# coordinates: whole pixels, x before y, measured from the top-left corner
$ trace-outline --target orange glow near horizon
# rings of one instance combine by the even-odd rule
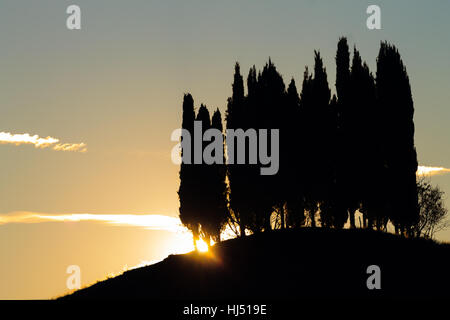
[[[203,240],[201,239],[196,241],[197,250],[200,252],[205,253],[203,252],[208,252],[209,248],[208,249],[208,244]]]
[[[431,176],[440,174],[449,173],[450,171],[450,169],[442,167],[434,167],[422,166],[418,166],[417,173],[418,176]]]

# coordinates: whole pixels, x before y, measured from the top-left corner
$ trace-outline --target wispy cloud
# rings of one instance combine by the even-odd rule
[[[75,143],[71,144],[69,143],[65,143],[63,144],[58,144],[53,147],[53,150],[60,151],[73,151],[86,152],[87,150],[87,145],[84,143]]]
[[[37,135],[31,135],[27,133],[21,134],[12,134],[8,132],[0,132],[0,142],[7,144],[7,143],[12,144],[18,145],[25,144],[33,144],[37,148],[44,148],[56,143],[60,140],[49,136],[46,138],[42,138]]]
[[[417,173],[418,176],[430,176],[448,173],[450,173],[450,169],[442,167],[438,167],[422,166],[418,166]]]
[[[31,223],[56,222],[69,222],[92,221],[100,222],[112,225],[121,226],[129,226],[140,227],[152,230],[160,230],[178,233],[179,232],[186,232],[187,229],[183,226],[179,218],[164,215],[138,214],[99,214],[81,213],[59,214],[54,214],[31,212],[21,212],[23,211],[4,214],[0,214],[0,225],[11,223]]]
[[[29,133],[17,134],[13,134],[9,132],[0,132],[0,144],[13,144],[18,146],[24,144],[31,144],[38,148],[46,148],[50,147],[54,150],[59,151],[64,151],[87,152],[87,145],[84,143],[58,143],[61,141],[59,139],[49,136],[45,138],[41,137],[38,135],[30,135]]]

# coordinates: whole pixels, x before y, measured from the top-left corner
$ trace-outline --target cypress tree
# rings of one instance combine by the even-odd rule
[[[396,47],[382,41],[377,61],[376,81],[380,119],[383,119],[382,146],[387,178],[384,186],[388,193],[389,203],[389,213],[390,219],[396,227],[396,231],[409,232],[411,227],[418,220],[418,200],[416,184],[417,156],[414,144],[414,124],[413,120],[414,108],[408,74],[398,51]]]
[[[203,162],[200,164],[195,164],[194,169],[195,175],[194,204],[197,212],[198,222],[200,226],[200,234],[205,241],[209,244],[210,235],[208,234],[206,226],[208,225],[210,219],[212,208],[210,190],[210,175],[212,170],[212,166]],[[200,121],[202,125],[202,133],[201,131],[202,138],[205,131],[211,128],[210,114],[206,106],[201,104],[196,117],[196,122]],[[201,150],[202,154],[208,142],[202,141],[202,146]]]
[[[333,180],[333,167],[332,152],[333,140],[331,139],[333,134],[333,125],[330,120],[333,118],[330,114],[329,101],[330,103],[331,92],[328,85],[327,74],[319,51],[315,51],[315,56],[314,75],[312,80],[311,104],[309,107],[309,118],[305,121],[309,121],[308,127],[310,136],[312,136],[309,153],[311,157],[310,170],[312,175],[309,180],[312,191],[312,201],[319,205],[330,199]],[[311,219],[312,226],[315,225],[313,219]]]
[[[383,164],[381,156],[379,129],[380,119],[376,109],[376,95],[375,80],[366,63],[363,63],[359,53],[355,47],[354,52],[354,56],[352,64],[351,77],[352,94],[351,98],[352,114],[352,129],[349,133],[353,135],[352,142],[353,156],[354,162],[348,161],[352,168],[351,174],[353,186],[350,189],[353,195],[352,202],[363,214],[363,223],[372,229],[374,222],[379,230],[387,222],[385,218],[384,201],[383,191],[381,183],[383,178]]]
[[[245,150],[247,154],[246,164],[241,166],[241,170],[242,176],[245,180],[247,202],[246,213],[247,211],[246,221],[248,229],[252,232],[261,232],[264,228],[265,223],[264,219],[264,215],[260,213],[263,203],[261,199],[260,172],[260,168],[259,164],[252,164],[248,163],[249,158],[248,154],[250,148],[247,144]],[[249,71],[247,81],[248,94],[245,98],[244,114],[242,116],[242,129],[246,130],[253,129],[257,130],[261,116],[261,106],[262,100],[260,86],[261,73],[257,73],[254,65]]]
[[[284,159],[286,163],[287,169],[283,174],[284,183],[287,185],[286,192],[287,222],[288,227],[299,227],[303,225],[305,221],[304,208],[305,204],[304,189],[304,179],[302,170],[304,166],[303,162],[304,155],[301,146],[301,140],[307,137],[301,135],[301,120],[300,99],[294,78],[292,79],[287,89],[286,96],[287,112],[284,118],[287,130],[286,131],[287,138],[283,140],[287,142],[285,146],[281,146],[286,150],[286,155]]]
[[[341,37],[338,42],[337,49],[336,58],[335,56],[336,64],[336,90],[337,94],[338,104],[345,107],[347,97],[349,93],[350,87],[350,54],[348,45],[346,37]]]
[[[315,170],[319,170],[315,162],[316,158],[315,150],[318,142],[317,136],[315,133],[315,129],[314,122],[317,117],[317,113],[314,104],[313,77],[309,72],[308,67],[305,67],[305,69],[300,97],[300,110],[301,114],[300,121],[301,124],[300,129],[301,136],[306,138],[300,140],[300,147],[304,156],[303,167],[301,172],[304,179],[304,189],[305,209],[308,215],[308,218],[312,227],[315,227],[315,216],[318,209],[318,198],[315,185]]]
[[[339,211],[344,219],[342,211],[347,211],[350,218],[350,227],[355,228],[355,221],[354,210],[349,197],[349,180],[348,173],[351,149],[349,142],[352,138],[348,122],[349,112],[350,95],[352,94],[350,82],[350,53],[346,37],[341,37],[338,42],[336,55],[335,59],[336,63],[336,84],[337,102],[335,106],[337,112],[336,135],[336,151],[335,155],[336,165],[336,178],[335,195],[337,199],[337,206]]]
[[[208,236],[215,242],[219,242],[221,232],[228,218],[227,199],[226,170],[225,159],[223,155],[221,164],[217,163],[209,165],[205,191],[207,198],[205,202],[209,210],[207,218],[204,223],[204,228]],[[211,120],[211,127],[220,131],[223,132],[222,120],[220,111],[217,109],[214,113]],[[222,142],[222,154],[224,155],[224,145]]]
[[[232,220],[240,226],[240,237],[246,236],[245,235],[246,224],[249,225],[250,207],[246,195],[247,189],[247,183],[246,170],[242,167],[245,165],[231,164],[227,165],[227,172],[229,183],[230,193],[229,197]],[[232,86],[232,96],[228,100],[226,115],[226,129],[234,129],[243,128],[245,113],[245,103],[243,79],[240,73],[240,64],[236,62],[235,67],[234,78]],[[233,154],[236,155],[236,144]]]
[[[195,169],[192,163],[193,155],[194,153],[192,140],[190,144],[191,150],[182,150],[182,155],[183,162],[181,163],[179,175],[180,179],[180,184],[178,194],[180,202],[179,215],[181,221],[193,234],[194,244],[196,247],[196,241],[198,240],[200,231],[198,214],[196,200],[196,189],[197,187],[196,182]],[[185,129],[193,138],[194,130],[195,113],[194,108],[194,100],[190,94],[185,94],[183,100],[182,129]],[[185,158],[189,154],[190,159]]]
[[[343,136],[345,141],[344,146],[344,160],[342,168],[344,169],[345,175],[344,189],[345,191],[346,206],[349,213],[351,227],[354,227],[354,219],[356,210],[360,209],[361,201],[361,175],[365,169],[362,163],[366,160],[362,153],[362,147],[361,143],[368,143],[362,138],[365,124],[361,117],[362,113],[361,110],[367,107],[365,94],[362,92],[365,88],[363,81],[363,71],[362,60],[358,51],[354,47],[350,78],[351,93],[348,97],[347,101],[342,110],[342,126]]]
[[[289,142],[289,134],[286,129],[286,114],[285,85],[282,77],[277,70],[270,57],[258,78],[258,105],[255,129],[279,129],[280,138],[279,169],[276,175],[257,175],[259,200],[256,204],[258,220],[264,224],[264,230],[270,230],[272,227],[272,214],[275,208],[279,215],[281,228],[285,226],[285,197],[287,193],[287,185],[284,178],[288,173],[288,165],[286,153]],[[271,150],[269,138],[268,150]]]
[[[342,178],[346,175],[342,171],[342,143],[339,122],[339,103],[336,95],[333,96],[329,104],[327,116],[328,116],[328,136],[330,157],[328,164],[330,174],[327,181],[329,190],[328,195],[324,200],[323,206],[321,206],[321,216],[327,226],[338,228],[343,228],[348,218],[348,211],[346,203],[346,196],[343,186],[345,183]]]

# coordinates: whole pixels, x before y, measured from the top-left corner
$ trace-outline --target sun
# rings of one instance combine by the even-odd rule
[[[209,249],[207,243],[203,240],[201,239],[196,241],[197,250],[200,252],[207,252]]]

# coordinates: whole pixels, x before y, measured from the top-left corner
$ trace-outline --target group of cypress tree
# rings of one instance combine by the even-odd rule
[[[382,41],[377,61],[376,79],[355,48],[351,59],[347,38],[339,38],[336,56],[336,95],[331,96],[327,75],[320,52],[315,51],[313,74],[306,67],[300,94],[293,78],[286,89],[283,79],[270,59],[261,72],[253,66],[248,73],[246,94],[239,64],[236,63],[231,97],[227,100],[226,129],[279,129],[279,172],[274,175],[260,175],[260,169],[263,164],[248,164],[249,144],[246,144],[246,164],[181,164],[179,196],[181,221],[193,232],[194,240],[200,237],[209,240],[220,241],[220,234],[226,224],[239,230],[240,235],[270,230],[276,228],[295,228],[307,225],[340,228],[348,221],[351,228],[356,228],[355,213],[358,209],[363,214],[362,227],[384,230],[389,220],[398,233],[408,234],[418,218],[418,204],[416,184],[417,157],[414,145],[413,103],[408,75],[396,47]],[[203,130],[213,127],[222,131],[222,120],[219,110],[215,111],[211,119],[207,108],[202,105],[195,116],[193,96],[185,94],[183,104],[183,128],[193,133],[194,120],[201,120]]]

